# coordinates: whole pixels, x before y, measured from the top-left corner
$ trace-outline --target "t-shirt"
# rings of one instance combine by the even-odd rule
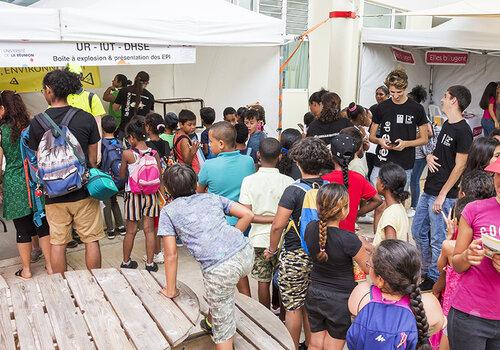
[[[89,101],[90,92],[82,89],[79,93],[67,95],[67,101],[68,105],[77,108],[79,108],[91,114],[95,117],[96,116],[101,116],[106,114],[105,110],[99,97],[95,94],[93,94],[92,99],[90,104]]]
[[[319,138],[329,145],[332,138],[338,134],[342,129],[353,126],[352,122],[349,119],[341,117],[342,118],[337,119],[330,123],[324,123],[317,119],[313,120],[308,127],[306,137],[317,137]]]
[[[296,180],[300,179],[302,175],[298,166],[295,161],[292,161],[291,171],[290,172],[289,176]]]
[[[244,178],[241,187],[239,202],[245,205],[251,205],[253,213],[257,215],[268,215],[272,216],[276,214],[279,201],[285,189],[295,181],[292,178],[282,174],[275,168],[261,167],[256,173]],[[253,247],[262,248],[269,248],[271,224],[259,224],[253,223],[249,233],[249,237]]]
[[[493,104],[493,108],[495,113],[496,113],[496,99],[494,97],[490,97],[488,103],[488,108],[484,110],[483,114],[483,118],[487,119],[491,119],[492,118],[489,111],[489,105],[492,104]]]
[[[238,201],[240,196],[240,189],[244,178],[254,173],[255,169],[253,160],[250,156],[243,155],[237,150],[230,152],[219,153],[217,157],[206,161],[198,176],[198,183],[207,187],[209,193],[213,193],[227,198],[233,201]],[[228,223],[235,225],[238,219],[234,217],[228,217]]]
[[[490,258],[484,257],[479,266],[472,266],[466,271],[461,274],[460,282],[452,299],[452,307],[465,313],[479,317],[492,320],[500,320],[500,273],[496,271]],[[473,230],[473,240],[481,238],[482,234],[487,234],[497,239],[500,239],[500,205],[495,197],[487,199],[475,201],[466,205],[462,213],[462,216]]]
[[[217,157],[211,151],[209,144],[210,144],[209,137],[209,128],[206,128],[201,134],[200,139],[200,143],[203,145],[207,145],[208,147],[208,153],[204,155],[206,159],[211,159]]]
[[[206,270],[216,266],[230,258],[249,243],[248,238],[244,237],[241,231],[227,223],[225,217],[229,212],[233,202],[223,197],[212,194],[203,193],[184,197],[180,197],[163,207],[160,213],[158,233],[159,236],[178,236],[191,254],[201,265],[202,269]]]
[[[354,280],[353,265],[353,257],[360,251],[362,244],[359,238],[354,234],[335,227],[327,227],[327,237],[325,249],[329,259],[325,262],[320,262],[315,258],[319,251],[319,221],[314,221],[308,224],[305,233],[305,241],[313,262],[313,267],[311,273],[311,281],[312,285],[322,285],[334,291],[345,293],[351,293],[356,284]]]
[[[428,121],[423,106],[409,98],[404,104],[395,104],[391,99],[381,102],[374,110],[372,122],[378,124],[380,129],[380,137],[395,142],[398,138],[404,141],[415,140],[417,135],[417,126],[425,125]],[[377,157],[376,162],[376,166],[381,166],[388,162],[392,162],[401,166],[406,170],[412,169],[415,161],[415,147],[410,147],[406,148],[402,151],[386,150],[377,145],[376,153]]]
[[[444,123],[437,139],[437,143],[433,153],[438,159],[437,162],[441,165],[435,173],[429,172],[424,186],[424,192],[433,196],[437,196],[449,177],[455,165],[455,158],[457,153],[467,154],[473,142],[473,137],[471,129],[464,118],[460,122],[450,124],[447,119]],[[457,198],[459,181],[457,181],[447,194],[447,198]]]
[[[392,226],[395,230],[397,239],[405,241],[409,241],[409,230],[410,226],[406,211],[403,205],[398,203],[399,204],[393,204],[386,208],[383,213],[378,223],[373,243],[374,246],[380,244],[380,242],[386,239],[384,229],[388,226]]]
[[[110,102],[109,105],[108,110],[108,114],[114,117],[116,122],[117,127],[121,122],[121,110],[115,111],[113,108],[113,104],[114,102]],[[119,89],[112,89],[110,93],[114,98],[114,100],[112,101],[115,101],[119,91]]]
[[[136,106],[136,102],[137,96],[134,91],[134,86],[129,86],[121,89],[120,90],[114,102],[115,103],[121,105],[121,114],[122,116],[121,123],[118,128],[118,130],[124,131],[126,126],[134,116],[136,107],[137,107],[137,115],[145,116],[152,110],[154,110],[154,97],[148,90],[144,89],[140,97],[139,105]]]
[[[303,202],[306,192],[301,188],[293,184],[286,188],[277,206],[279,206],[292,211],[290,219],[294,221],[298,226],[299,225]],[[287,251],[292,251],[301,248],[301,242],[297,232],[292,228],[287,232],[285,232],[283,248]],[[320,178],[313,178],[309,179],[301,179],[297,181],[307,184],[312,187],[314,183],[315,183],[321,186],[326,182]]]
[[[354,171],[348,171],[348,184],[349,206],[349,213],[347,217],[339,223],[340,228],[354,233],[358,210],[361,199],[368,200],[374,197],[377,193],[377,191],[365,177]],[[338,170],[335,170],[324,176],[323,179],[331,183],[345,184],[344,183],[342,171]]]
[[[171,149],[173,148],[173,142],[175,135],[176,134],[166,134],[164,133],[159,135],[159,137],[163,140],[167,141],[168,142]]]
[[[368,168],[367,170],[366,162],[362,159],[355,156],[353,160],[350,162],[348,167],[349,169],[350,170],[358,173],[364,177],[366,177],[368,173]]]
[[[177,160],[180,164],[185,164],[191,166],[196,173],[198,174],[200,171],[200,163],[197,155],[196,153],[192,159],[191,164],[186,164],[182,156],[181,147],[181,143],[183,142],[180,138],[182,137],[188,141],[189,145],[192,145],[192,142],[188,135],[176,133],[174,137],[174,148],[173,146],[175,156]]]
[[[85,155],[88,164],[88,147],[93,144],[98,143],[101,139],[95,118],[90,114],[82,110],[78,110],[70,122],[68,127],[79,143]],[[89,195],[85,187],[81,189],[56,198],[50,198],[46,197],[46,204],[69,202],[72,202],[87,198]],[[37,150],[42,137],[45,132],[39,123],[33,118],[30,123],[30,130],[29,147],[34,150]],[[63,107],[51,107],[45,111],[59,126],[71,106],[65,106]]]
[[[260,144],[263,139],[267,137],[265,133],[262,131],[257,131],[250,135],[250,136],[247,143],[247,148],[251,148],[251,156],[254,160],[254,162],[258,162],[257,156],[257,152],[258,152],[260,148]]]
[[[169,145],[167,141],[161,139],[159,140],[154,140],[156,141],[150,140],[146,141],[146,145],[151,148],[157,151],[161,159],[162,158],[166,158],[170,156],[171,150]]]

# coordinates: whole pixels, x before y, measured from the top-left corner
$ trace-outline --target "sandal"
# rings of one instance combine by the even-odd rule
[[[21,269],[15,272],[15,276],[25,281],[26,281],[30,279],[31,279],[31,277],[27,278],[22,276],[22,272],[23,270],[21,267]]]
[[[207,333],[211,335],[213,334],[212,331],[212,324],[209,322],[207,316],[200,321],[200,327]]]

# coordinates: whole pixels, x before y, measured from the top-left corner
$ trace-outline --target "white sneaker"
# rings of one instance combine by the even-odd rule
[[[164,262],[164,256],[163,251],[161,251],[157,254],[154,254],[153,262],[154,262],[158,264],[163,264]],[[143,255],[143,261],[146,262],[147,260],[147,256],[145,255]]]
[[[407,210],[407,215],[409,218],[413,218],[415,216],[415,212],[416,213],[414,208],[410,208],[408,209]]]
[[[374,220],[373,216],[369,216],[367,213],[366,215],[362,216],[357,219],[357,222],[363,224],[373,224]]]

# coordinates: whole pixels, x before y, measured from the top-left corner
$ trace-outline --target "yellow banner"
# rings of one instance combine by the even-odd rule
[[[43,77],[49,72],[59,68],[60,67],[2,67],[0,70],[0,90],[12,90],[20,93],[27,92],[41,92]],[[99,88],[101,85],[99,68],[94,66],[82,66],[83,72],[82,84],[85,89],[90,89]]]

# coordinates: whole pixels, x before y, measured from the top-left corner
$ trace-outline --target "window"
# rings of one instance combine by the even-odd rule
[[[406,16],[399,15],[397,14],[402,12],[393,8],[388,7],[372,3],[365,2],[364,15],[369,17],[364,17],[363,22],[364,27],[395,29],[406,29]]]
[[[304,41],[299,49],[290,61],[284,71],[283,78],[283,89],[307,89],[309,81],[309,41]],[[295,49],[298,43],[297,40],[284,45],[281,60],[281,65]]]
[[[260,13],[280,19],[282,19],[283,0],[260,0],[259,3],[259,11]]]
[[[252,0],[258,4],[257,9],[259,13],[281,19],[286,22],[286,34],[295,35],[299,35],[306,31],[308,26],[308,10],[309,0]],[[241,7],[242,0],[239,0]],[[246,1],[253,1],[251,0],[243,0]]]

